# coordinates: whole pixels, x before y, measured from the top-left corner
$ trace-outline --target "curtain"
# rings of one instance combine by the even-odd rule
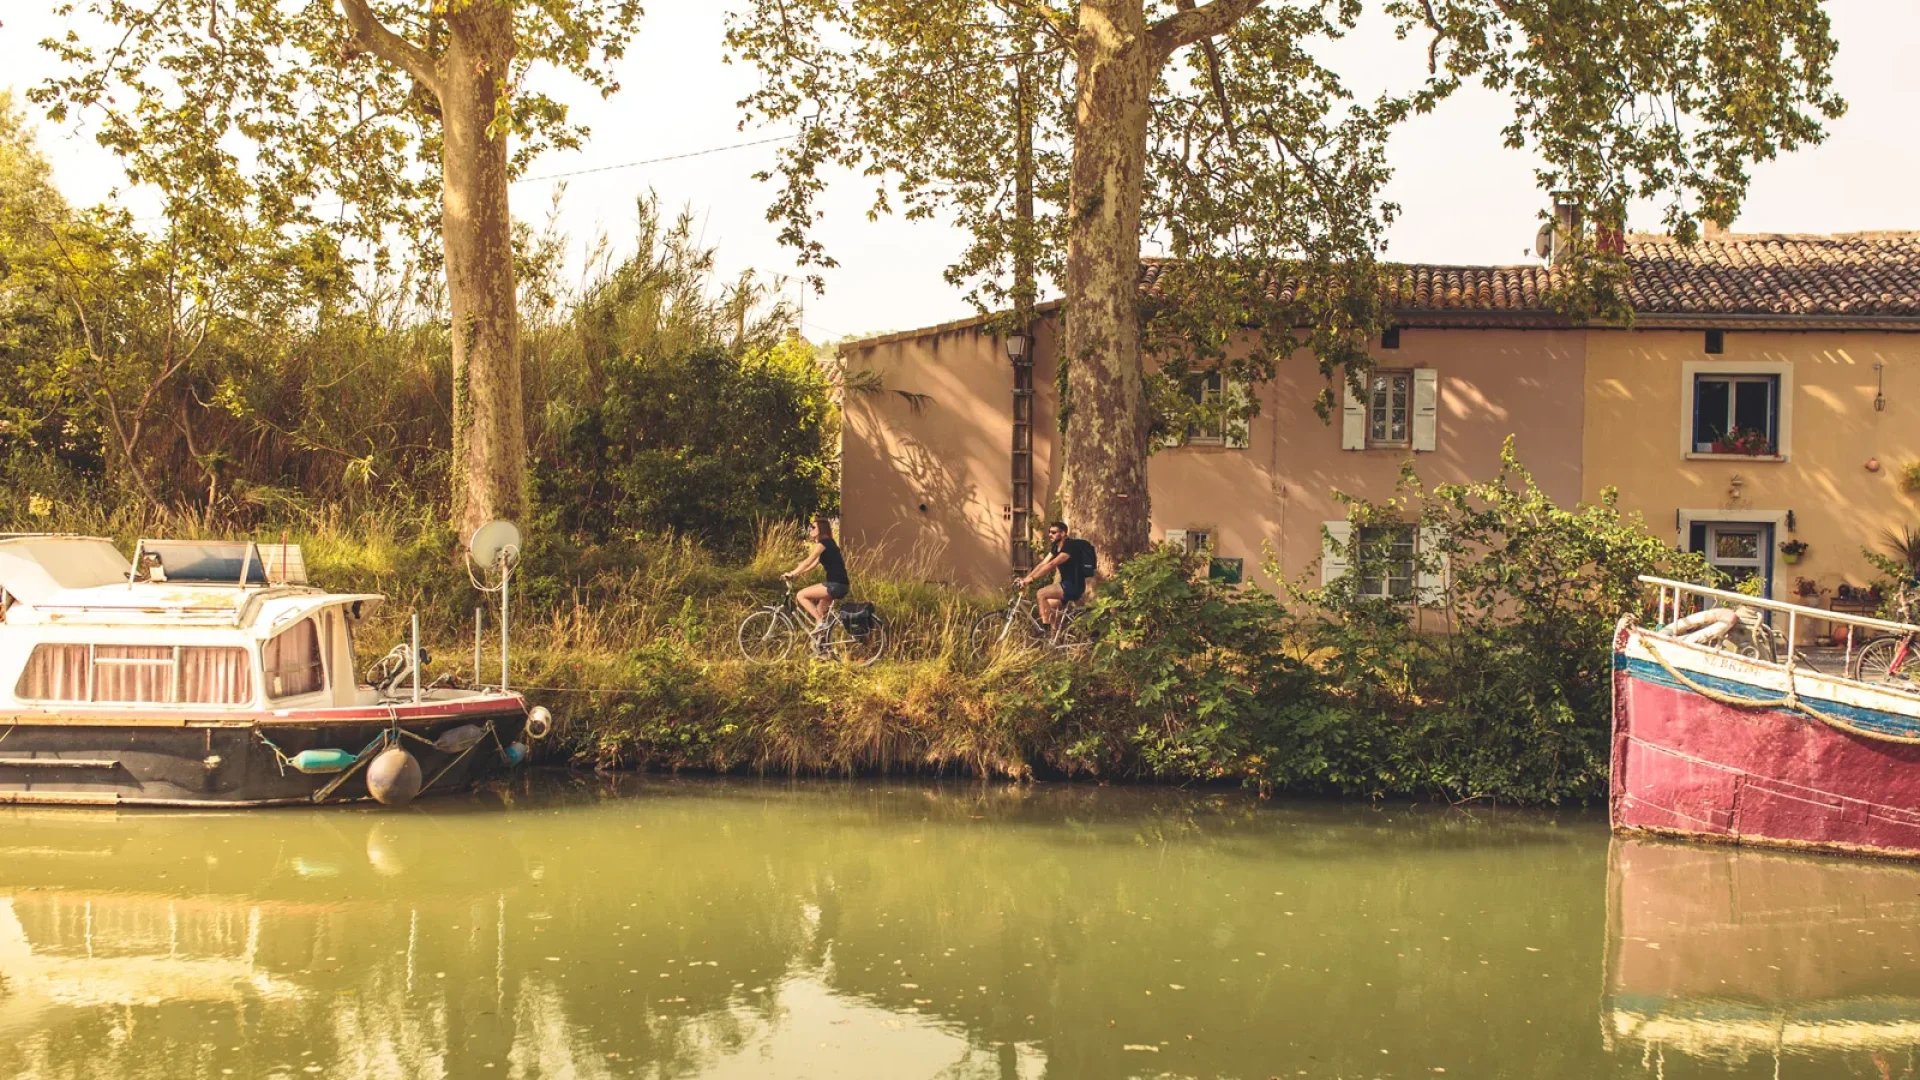
[[[252,703],[253,691],[249,653],[241,648],[217,647],[186,647],[181,650],[181,680],[183,701],[198,704],[243,705]]]
[[[276,697],[287,697],[319,691],[325,687],[324,669],[316,624],[313,619],[303,619],[299,623],[268,642],[265,648],[265,665],[270,693]]]
[[[174,650],[169,646],[143,646],[101,645],[95,647],[93,700],[100,702],[133,703],[167,703],[173,700]]]
[[[22,699],[48,701],[86,701],[90,654],[88,646],[72,644],[41,644],[34,649],[16,688],[16,696]]]

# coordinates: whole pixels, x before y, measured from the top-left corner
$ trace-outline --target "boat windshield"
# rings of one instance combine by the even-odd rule
[[[142,540],[140,549],[143,566],[157,581],[178,582],[239,584],[244,570],[246,577],[244,584],[265,585],[269,583],[265,562],[251,541],[208,541]]]

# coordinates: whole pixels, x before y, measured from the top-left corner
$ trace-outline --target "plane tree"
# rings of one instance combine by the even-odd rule
[[[1125,558],[1150,542],[1146,460],[1157,442],[1196,419],[1243,419],[1251,399],[1198,394],[1199,379],[1220,370],[1235,384],[1270,376],[1277,360],[1310,350],[1330,381],[1319,408],[1330,409],[1332,375],[1365,370],[1367,342],[1381,323],[1382,234],[1396,209],[1384,200],[1385,140],[1393,125],[1473,81],[1511,96],[1514,112],[1501,141],[1540,155],[1539,184],[1581,204],[1589,221],[1621,226],[1630,202],[1653,200],[1667,229],[1691,239],[1702,220],[1732,220],[1756,162],[1822,137],[1822,123],[1844,109],[1829,85],[1835,46],[1819,0],[1022,0],[746,0],[728,25],[730,55],[756,66],[761,84],[741,104],[749,121],[804,124],[766,175],[778,183],[768,215],[815,273],[833,258],[814,234],[826,185],[847,172],[875,185],[875,213],[900,208],[910,217],[950,216],[974,241],[947,273],[981,306],[1008,301],[1026,310],[1042,276],[1063,291],[1063,512],[1109,558]],[[1319,56],[1372,10],[1424,45],[1425,75],[1410,92],[1361,101]],[[1567,237],[1559,302],[1576,317],[1621,315],[1619,250],[1587,233]],[[1144,241],[1171,257],[1147,294],[1139,288]],[[1451,160],[1421,163],[1421,168],[1475,168],[1467,147]],[[1254,329],[1251,351],[1231,347]]]
[[[322,258],[380,269],[402,251],[443,267],[452,345],[452,518],[464,530],[525,509],[526,449],[516,302],[515,233],[508,200],[510,180],[542,149],[578,146],[586,134],[560,102],[529,83],[542,70],[571,75],[604,95],[618,90],[613,72],[642,16],[637,0],[136,0],[84,0],[58,9],[73,28],[43,44],[64,62],[62,72],[30,93],[56,120],[88,123],[99,142],[122,158],[128,178],[159,193],[171,244],[212,274],[228,259],[236,221],[278,246],[296,244]]]

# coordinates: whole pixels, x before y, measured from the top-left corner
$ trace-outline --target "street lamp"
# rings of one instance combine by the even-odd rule
[[[1026,361],[1032,337],[1024,331],[1017,331],[1006,335],[1003,340],[1005,349],[1010,361],[1017,365]]]

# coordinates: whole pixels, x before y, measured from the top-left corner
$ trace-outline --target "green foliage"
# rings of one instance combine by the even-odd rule
[[[96,139],[124,162],[132,182],[154,188],[196,262],[217,263],[219,248],[201,245],[239,223],[331,248],[366,247],[383,263],[396,228],[431,257],[440,217],[441,113],[436,73],[470,3],[405,4],[382,0],[215,0],[209,4],[133,3],[128,0],[84,0],[59,6],[72,29],[42,45],[63,63],[63,73],[30,92],[56,122],[87,119]],[[568,73],[604,95],[618,89],[610,74],[638,25],[641,11],[635,0],[549,0],[513,6],[508,68],[498,75],[496,135],[516,137],[516,170],[547,147],[576,148],[588,132],[569,121],[565,104],[527,85],[530,73],[543,69]],[[373,33],[354,26],[360,14]]]
[[[659,356],[619,356],[604,364],[601,400],[583,408],[549,460],[535,462],[542,502],[557,507],[564,528],[602,539],[620,533],[677,531],[735,550],[752,544],[758,520],[801,520],[832,504],[836,485],[831,466],[833,415],[829,384],[806,343],[795,339],[746,356],[713,347]]]
[[[1400,717],[1393,756],[1399,781],[1459,798],[1487,796],[1524,801],[1550,801],[1596,793],[1606,774],[1612,633],[1616,619],[1644,605],[1640,575],[1700,581],[1709,571],[1701,555],[1677,552],[1618,510],[1616,493],[1608,489],[1599,503],[1566,509],[1555,506],[1515,457],[1509,440],[1498,475],[1487,481],[1423,489],[1408,469],[1399,495],[1384,506],[1351,501],[1349,519],[1358,526],[1383,521],[1411,522],[1420,540],[1415,569],[1429,585],[1410,599],[1437,618],[1439,633],[1417,633],[1405,605],[1355,595],[1354,582],[1384,573],[1382,550],[1361,545],[1357,526],[1351,554],[1353,571],[1324,589],[1294,591],[1313,605],[1304,636],[1323,652],[1345,687],[1366,686],[1366,706]]]

